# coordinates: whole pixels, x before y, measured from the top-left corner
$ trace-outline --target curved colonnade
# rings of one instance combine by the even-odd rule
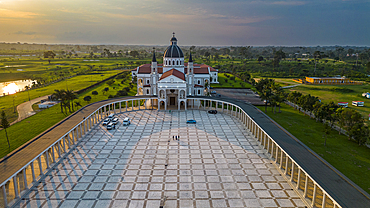
[[[307,205],[314,207],[331,207],[335,208],[344,207],[362,207],[370,202],[369,196],[360,188],[320,158],[277,124],[270,120],[267,116],[251,105],[234,100],[228,99],[215,99],[208,97],[188,97],[193,109],[214,109],[223,113],[227,113],[236,117],[246,126],[259,142],[260,145],[265,149],[265,153],[272,161],[281,173],[295,188],[301,197],[305,199]],[[14,173],[9,173],[5,180],[1,181],[0,188],[0,207],[10,207],[35,184],[41,179],[46,172],[50,171],[55,164],[66,155],[91,128],[111,113],[120,113],[126,111],[131,111],[151,109],[158,109],[150,105],[150,103],[158,103],[158,97],[138,96],[111,100],[95,103],[97,107],[69,130],[50,145],[29,161]],[[333,181],[326,181],[316,176],[325,174],[325,170],[310,170],[309,166],[305,165],[300,156],[295,153],[292,149],[288,149],[289,145],[299,145],[298,151],[302,153],[301,147],[307,151],[303,153],[319,159],[325,167],[344,181],[339,181],[335,177],[332,179],[337,181],[336,187],[331,187]],[[82,112],[88,105],[63,121],[73,118],[78,112]],[[4,170],[4,160],[0,164],[0,169]],[[341,190],[331,190],[338,187]],[[282,134],[286,138],[280,138]],[[317,161],[305,161],[314,163]],[[197,107],[194,103],[198,103]],[[56,131],[52,129],[50,131]]]

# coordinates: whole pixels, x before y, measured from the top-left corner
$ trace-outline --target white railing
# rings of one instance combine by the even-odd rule
[[[287,178],[294,187],[308,207],[330,207],[339,208],[341,207],[318,183],[290,156],[287,153],[281,146],[276,143],[272,137],[267,134],[248,114],[242,108],[235,104],[230,102],[219,100],[201,98],[203,99],[193,98],[192,99],[199,101],[203,101],[203,110],[210,109],[220,110],[224,113],[228,113],[240,119],[242,123],[244,123],[250,131],[260,143],[263,148],[266,149],[270,159],[274,160],[276,166]],[[202,108],[200,102],[199,102],[198,109]]]
[[[5,181],[0,184],[1,191],[0,196],[0,207],[8,207],[12,205],[35,184],[57,163],[68,154],[68,153],[90,129],[108,115],[112,113],[120,113],[124,111],[142,110],[149,109],[148,106],[151,105],[151,109],[153,109],[152,103],[158,103],[158,98],[143,98],[138,97],[119,100],[104,104],[97,109],[71,129],[60,138],[20,169]],[[233,103],[227,101],[194,97],[189,99],[187,105],[192,108],[202,109],[214,109],[235,116],[241,120],[260,143],[261,146],[265,149],[267,154],[274,163],[278,170],[282,172],[305,201],[306,205],[310,207],[329,207],[340,208],[341,206],[281,147],[278,143],[253,120],[241,107]],[[150,100],[150,103],[146,102]]]
[[[74,148],[78,142],[95,124],[100,122],[104,118],[111,113],[119,110],[119,112],[126,111],[141,110],[148,109],[146,104],[148,100],[153,100],[153,98],[144,98],[136,97],[138,98],[124,99],[108,103],[101,106],[73,127],[66,133],[25,165],[0,184],[0,208],[5,207],[10,207],[24,194],[34,185],[57,163],[68,154],[69,151]],[[85,107],[79,110],[82,111]]]

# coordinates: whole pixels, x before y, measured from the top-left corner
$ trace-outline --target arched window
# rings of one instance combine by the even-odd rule
[[[147,96],[149,93],[149,89],[147,89]]]
[[[179,65],[179,61],[177,59],[177,65]]]
[[[200,90],[198,90],[198,94],[200,95]]]
[[[200,84],[200,80],[198,80],[198,84]]]
[[[149,84],[150,80],[148,78],[147,83],[148,84]]]
[[[175,62],[174,59],[172,65],[175,65]]]
[[[165,62],[165,65],[169,65],[167,63],[167,59]]]

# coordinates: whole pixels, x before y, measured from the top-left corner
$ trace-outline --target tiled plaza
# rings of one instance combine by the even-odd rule
[[[226,114],[209,114],[205,111],[192,110],[167,112],[154,110],[128,112],[118,115],[121,122],[125,117],[129,117],[133,120],[130,126],[118,125],[115,130],[108,130],[100,125],[96,125],[67,157],[42,179],[42,182],[25,196],[17,207],[120,207],[124,208],[143,207],[158,208],[162,206],[171,208],[180,207],[302,207],[306,206],[262,152],[248,130],[235,118]],[[195,119],[198,124],[186,124],[187,119]],[[177,135],[181,136],[179,140],[171,139]]]

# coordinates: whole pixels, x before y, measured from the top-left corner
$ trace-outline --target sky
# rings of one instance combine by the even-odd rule
[[[131,45],[168,45],[173,32],[175,32],[179,45],[226,46],[240,46],[244,45],[259,46],[316,46],[335,45],[370,46],[370,0],[0,0],[0,42],[5,42],[71,44],[108,44]]]

